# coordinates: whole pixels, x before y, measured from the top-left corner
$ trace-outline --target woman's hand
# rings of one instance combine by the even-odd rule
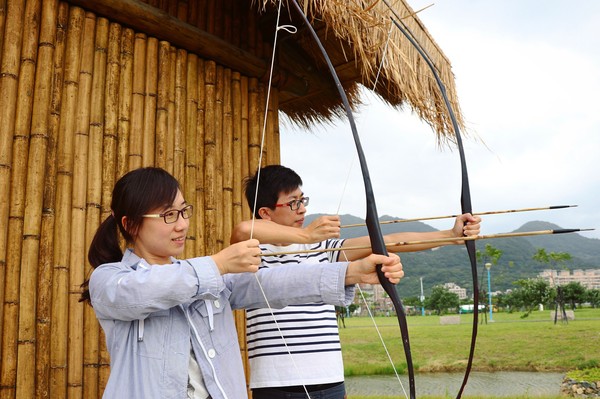
[[[387,279],[393,284],[397,284],[404,275],[403,268],[399,256],[395,254],[391,254],[387,256],[382,255],[372,254],[365,258],[351,262],[348,267],[345,280],[346,285],[352,285],[357,283],[374,284],[380,284],[376,270],[376,265],[382,264],[382,271]]]
[[[232,273],[242,273],[247,272],[256,273],[261,262],[260,254],[259,241],[255,239],[249,239],[251,240],[242,241],[225,248],[216,254],[211,256],[219,269],[221,274]]]

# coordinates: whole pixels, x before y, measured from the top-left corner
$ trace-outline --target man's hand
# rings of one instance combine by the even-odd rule
[[[467,213],[456,217],[454,225],[452,230],[454,237],[472,236],[479,235],[480,231],[481,218],[478,216],[473,216],[469,213]]]
[[[404,275],[403,268],[399,256],[395,254],[391,254],[388,256],[373,254],[365,258],[351,262],[348,267],[345,280],[346,285],[350,285],[358,283],[373,284],[379,284],[379,280],[377,275],[376,268],[378,264],[382,265],[382,271],[391,283],[397,284]]]
[[[340,237],[340,216],[320,216],[303,229],[308,237],[308,243],[317,243],[328,239]]]
[[[251,239],[230,245],[219,252],[211,256],[219,269],[221,274],[232,273],[239,273],[250,272],[254,273],[257,271],[261,261],[260,255],[262,250],[258,247],[259,241],[255,239]]]

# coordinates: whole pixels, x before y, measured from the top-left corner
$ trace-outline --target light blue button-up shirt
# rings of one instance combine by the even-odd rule
[[[170,265],[150,265],[128,249],[121,262],[102,265],[95,269],[90,279],[91,302],[106,337],[107,347],[111,357],[111,372],[103,397],[114,399],[187,398],[188,374],[190,350],[194,353],[202,374],[205,386],[213,399],[225,398],[238,399],[247,397],[246,384],[232,309],[268,307],[257,281],[258,276],[271,308],[280,308],[294,304],[321,302],[344,306],[350,303],[354,295],[354,287],[345,287],[344,282],[347,263],[330,263],[261,269],[255,274],[247,273],[222,275],[210,256],[185,260],[174,260]]]

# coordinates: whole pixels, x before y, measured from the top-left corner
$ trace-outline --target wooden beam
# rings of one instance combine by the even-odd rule
[[[170,42],[174,46],[182,48],[223,65],[250,77],[263,78],[267,74],[268,66],[266,61],[226,41],[182,21],[156,8],[137,0],[68,0],[69,3],[107,18],[153,37]]]

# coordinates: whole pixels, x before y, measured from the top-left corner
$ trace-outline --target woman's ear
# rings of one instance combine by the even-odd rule
[[[128,231],[127,226],[127,216],[123,216],[121,219],[121,223],[125,231]]]

